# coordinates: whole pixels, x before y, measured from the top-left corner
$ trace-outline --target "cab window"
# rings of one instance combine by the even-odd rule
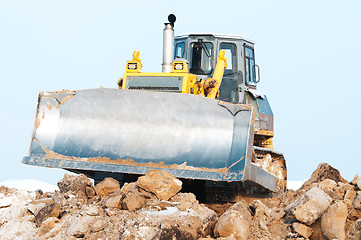
[[[238,88],[237,55],[237,48],[235,44],[233,43],[221,43],[220,46],[220,50],[226,51],[225,52],[225,56],[227,59],[227,67],[224,72],[221,85],[220,88],[220,93],[218,99],[229,102],[236,103],[237,103],[239,98]]]
[[[198,42],[194,42],[190,44],[190,72],[194,74],[203,75],[208,75],[212,73],[212,62],[213,48],[213,44],[209,42],[204,42],[200,39],[199,38]]]
[[[184,58],[185,47],[185,43],[184,42],[180,42],[176,44],[175,51],[175,58]]]
[[[245,67],[246,79],[246,83],[249,85],[256,85],[255,74],[255,65],[254,54],[254,50],[250,48],[246,47],[245,48]]]
[[[237,70],[237,55],[236,53],[237,49],[235,44],[231,43],[222,43],[220,46],[220,50],[226,51],[225,52],[225,56],[227,59],[227,67],[225,70],[225,75],[235,73]]]

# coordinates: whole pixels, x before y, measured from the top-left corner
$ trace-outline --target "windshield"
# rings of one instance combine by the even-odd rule
[[[199,38],[198,42],[194,42],[190,44],[190,72],[194,74],[203,75],[208,75],[212,73],[212,60],[213,48],[213,44],[209,42],[204,42],[200,39]]]

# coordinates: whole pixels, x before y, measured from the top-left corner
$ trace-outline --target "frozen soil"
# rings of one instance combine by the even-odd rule
[[[114,179],[108,177],[95,186],[85,175],[66,175],[58,183],[59,191],[45,193],[41,191],[31,192],[0,186],[0,239],[193,239],[356,239],[360,239],[361,231],[361,179],[357,174],[351,182],[344,180],[338,171],[327,164],[320,164],[307,182],[298,190],[289,190],[272,197],[255,199],[242,199],[236,203],[200,204],[193,193],[180,193],[182,182],[170,174],[157,170],[151,171],[133,183],[127,183],[122,186]]]

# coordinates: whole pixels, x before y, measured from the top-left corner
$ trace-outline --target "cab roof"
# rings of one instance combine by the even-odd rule
[[[183,34],[176,36],[175,35],[175,40],[181,39],[183,38],[187,38],[191,36],[212,36],[216,38],[230,39],[241,40],[248,42],[252,44],[255,44],[255,42],[242,36],[236,35],[227,34],[209,33],[185,33],[187,34]]]

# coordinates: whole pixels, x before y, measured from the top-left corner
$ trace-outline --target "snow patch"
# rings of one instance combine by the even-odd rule
[[[38,180],[30,179],[11,179],[3,181],[0,182],[0,186],[4,186],[10,188],[15,188],[20,190],[33,191],[40,189],[45,192],[54,192],[55,190],[59,190],[59,188],[55,185],[54,185],[44,182]]]
[[[166,210],[158,211],[143,211],[143,213],[150,215],[161,216],[170,215],[175,213],[179,211],[178,208],[174,207],[166,207]]]
[[[302,181],[287,181],[287,189],[293,190],[297,190],[305,183],[306,179]]]
[[[0,198],[0,208],[8,207],[11,206],[12,202],[13,202],[13,198],[11,197],[7,197],[1,198],[1,195]]]

